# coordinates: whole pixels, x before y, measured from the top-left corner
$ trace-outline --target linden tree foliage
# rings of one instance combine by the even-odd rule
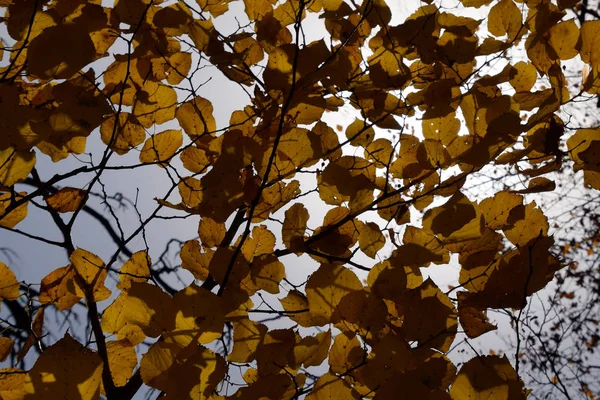
[[[544,288],[563,265],[553,249],[552,227],[541,206],[528,195],[556,190],[554,171],[583,171],[584,185],[600,191],[600,129],[593,127],[571,130],[562,111],[577,100],[600,92],[600,22],[574,18],[575,1],[463,0],[449,9],[443,0],[415,2],[405,15],[384,0],[344,1],[314,0],[174,1],[152,0],[81,1],[61,0],[0,0],[3,38],[0,53],[0,226],[13,234],[65,250],[69,260],[35,282],[23,282],[17,270],[0,262],[0,296],[12,311],[26,303],[25,322],[2,323],[4,333],[23,329],[24,337],[7,334],[0,342],[0,357],[15,361],[0,371],[0,399],[129,399],[142,390],[155,389],[163,399],[359,399],[525,399],[529,393],[520,377],[517,357],[475,355],[459,366],[448,356],[459,335],[468,341],[497,328],[487,317],[488,310],[525,308],[530,296]],[[106,174],[144,168],[148,174],[167,174],[172,186],[155,195],[155,210],[139,217],[139,227],[123,230],[111,202],[126,201],[103,190]],[[198,224],[197,236],[182,238],[177,266],[170,270],[150,257],[160,251],[147,246],[145,227],[172,218],[188,218]],[[103,258],[81,247],[73,225],[84,214],[94,217],[117,245],[113,253]],[[244,104],[223,122],[202,85],[211,75],[239,86]],[[465,186],[482,170],[510,166],[526,186],[474,195]],[[22,223],[33,208],[50,216],[61,236],[57,239],[28,232]],[[44,319],[46,310],[84,318],[88,341]],[[426,268],[458,263],[457,287],[446,289],[429,276]],[[572,61],[584,64],[584,71],[574,89],[562,68]],[[189,279],[178,286],[165,279],[166,273],[187,270]],[[98,195],[108,205],[108,216],[94,210]],[[228,16],[239,19],[233,33],[220,23]],[[261,313],[274,314],[279,325],[255,318]],[[304,281],[295,282],[299,262],[307,268]],[[21,362],[32,348],[38,352],[30,366]],[[81,166],[66,170],[60,166],[77,159]],[[142,236],[142,249],[128,250]],[[92,162],[82,162],[88,153],[97,154]]]

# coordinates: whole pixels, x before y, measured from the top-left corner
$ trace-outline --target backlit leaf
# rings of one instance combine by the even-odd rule
[[[306,287],[306,291],[310,312],[315,316],[322,317],[324,322],[329,320],[342,298],[348,293],[359,290],[362,290],[363,286],[354,273],[348,269],[340,265],[326,264],[322,264],[318,270],[312,274],[307,283]]]
[[[246,319],[241,319],[235,324],[234,333],[234,343],[232,351],[228,356],[226,360],[236,362],[249,362],[253,360],[258,346],[262,341],[267,331],[267,327],[265,325]]]
[[[22,192],[23,193],[15,193],[14,197],[9,193],[4,193],[0,194],[0,226],[7,228],[13,228],[27,216],[27,211],[28,201],[18,205],[15,203],[22,200],[26,193]]]
[[[58,212],[64,213],[76,211],[81,208],[86,197],[87,192],[82,189],[66,187],[61,189],[57,192],[45,198],[46,201],[49,207]]]
[[[462,366],[454,383],[450,391],[450,395],[453,400],[464,399],[486,399],[490,398],[499,399],[525,399],[526,397],[523,388],[523,384],[519,379],[516,373],[506,357],[490,356],[479,356],[474,358]]]
[[[150,277],[150,269],[151,261],[146,251],[138,251],[132,255],[130,259],[121,267],[119,278],[119,283],[117,284],[117,288],[124,290],[128,289],[131,285],[132,282],[146,282]]]
[[[106,343],[108,356],[108,361],[112,377],[116,387],[124,386],[131,377],[138,361],[134,347],[126,340],[121,341],[110,341]]]
[[[515,39],[517,35],[522,28],[522,13],[512,0],[502,0],[492,7],[488,15],[488,26],[489,32],[495,36],[503,36],[508,33],[509,40]]]
[[[5,264],[0,262],[0,299],[15,300],[20,297],[20,286],[14,274]]]
[[[192,100],[181,104],[177,109],[175,115],[181,126],[191,139],[194,139],[206,134],[214,132],[216,129],[216,123],[213,114],[213,109],[212,104],[208,100],[201,97],[196,97]]]
[[[225,236],[226,232],[225,224],[216,222],[208,217],[204,217],[206,218],[201,218],[198,230],[199,236],[203,246],[213,248],[219,245]]]
[[[344,380],[332,374],[328,373],[323,375],[318,379],[309,395],[307,396],[307,400],[331,400],[335,399],[344,400],[354,400],[360,398],[359,394]]]
[[[32,150],[31,152],[19,151],[13,148],[8,148],[0,151],[0,185],[8,187],[25,180],[35,165],[36,161],[36,154]]]
[[[157,162],[162,163],[169,160],[176,152],[183,143],[183,138],[180,130],[166,130],[150,137],[145,142],[140,154],[140,162],[147,163]]]
[[[13,349],[14,342],[12,339],[5,337],[0,337],[0,361],[5,361],[11,353]],[[1,389],[0,392],[1,394]]]
[[[67,333],[63,338],[45,350],[36,361],[34,365],[25,378],[24,387],[26,395],[24,399],[33,399],[42,396],[49,399],[82,400],[99,399],[103,361],[95,352],[85,348]],[[77,385],[70,384],[77,381]]]
[[[107,270],[105,265],[101,258],[86,250],[82,249],[77,249],[71,254],[70,258],[77,277],[82,279],[80,284],[76,278],[75,292],[78,296],[85,297],[90,296],[96,301],[106,300],[110,296],[111,291],[103,285],[107,275]]]

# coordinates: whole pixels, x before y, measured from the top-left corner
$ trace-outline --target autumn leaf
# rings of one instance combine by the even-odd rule
[[[16,300],[20,295],[20,286],[17,280],[15,275],[5,264],[0,262],[0,299]]]
[[[32,399],[42,394],[47,398],[56,399],[95,399],[99,398],[103,362],[98,354],[86,348],[66,333],[63,338],[45,350],[28,373],[24,381],[25,399]],[[49,381],[43,378],[49,375],[54,378]],[[73,379],[79,385],[70,385]]]
[[[76,211],[82,207],[87,196],[87,192],[83,189],[71,188],[67,187],[61,189],[57,192],[45,198],[46,201],[49,207],[56,211],[63,213]]]

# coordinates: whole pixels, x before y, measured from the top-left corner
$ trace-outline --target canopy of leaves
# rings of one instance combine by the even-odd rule
[[[488,309],[525,308],[529,296],[544,288],[563,265],[552,251],[554,241],[545,212],[525,195],[554,190],[556,186],[546,175],[568,163],[584,174],[585,184],[600,191],[600,129],[580,129],[565,140],[561,108],[579,95],[600,93],[600,21],[578,23],[566,14],[573,1],[466,0],[449,10],[425,0],[403,21],[392,20],[391,5],[381,0],[348,1],[248,0],[236,3],[247,23],[229,35],[218,30],[219,16],[236,12],[229,0],[186,2],[131,0],[73,2],[69,0],[0,1],[2,27],[9,35],[0,51],[0,227],[36,239],[20,230],[31,206],[50,213],[63,238],[44,241],[67,251],[70,263],[41,278],[36,295],[18,280],[18,271],[0,263],[0,298],[8,302],[27,297],[36,316],[27,333],[29,348],[13,348],[13,342],[0,341],[0,356],[18,352],[20,360],[35,343],[40,353],[31,369],[0,369],[0,397],[14,399],[131,399],[143,385],[160,391],[163,399],[291,399],[306,395],[306,399],[525,399],[528,391],[507,358],[476,356],[458,369],[446,355],[461,332],[473,339],[496,328],[487,318]],[[107,222],[119,247],[107,260],[79,247],[71,229],[77,216],[89,210],[90,199],[106,171],[137,168],[168,174],[173,186],[156,201],[156,212],[130,236]],[[166,285],[147,248],[134,253],[125,249],[150,221],[160,221],[158,211],[196,219],[198,237],[184,238],[179,265],[193,276],[180,291]],[[200,96],[196,71],[208,70],[240,86],[248,96],[247,105],[231,113],[228,127],[219,123],[211,100]],[[478,200],[462,188],[470,176],[493,163],[515,165],[528,187],[519,191],[501,190]],[[91,339],[84,344],[65,333],[58,340],[44,335],[44,309],[69,313],[79,304],[84,306]],[[103,146],[100,158],[42,183],[36,165],[44,155],[59,165],[85,152],[89,136],[97,134]],[[449,291],[422,275],[422,269],[451,262],[458,259],[460,286]],[[571,95],[562,66],[572,58],[584,62],[588,71],[577,94]],[[290,260],[299,257],[318,266],[304,283],[292,284]],[[483,76],[482,69],[512,50],[522,49],[526,58]],[[351,108],[359,115],[345,127],[333,128],[326,117]],[[256,320],[252,314],[265,311],[289,322],[279,328]],[[224,389],[235,370],[244,380],[236,391]],[[472,19],[463,11],[483,6],[488,18]],[[312,42],[306,40],[305,29],[320,29],[324,34]],[[409,132],[405,125],[410,118],[420,121],[420,132]],[[260,308],[270,294],[280,303]],[[120,255],[127,255],[121,268],[113,267]],[[318,366],[319,377],[305,371]],[[116,168],[120,155],[129,161]],[[69,181],[80,174],[90,179]]]

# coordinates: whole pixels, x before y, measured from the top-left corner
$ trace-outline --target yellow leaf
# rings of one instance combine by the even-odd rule
[[[11,353],[13,349],[14,342],[12,339],[5,337],[0,337],[0,362],[2,362],[6,360]],[[0,397],[1,395],[1,389],[0,391]]]
[[[314,336],[308,336],[301,339],[294,348],[295,362],[299,365],[301,362],[305,368],[312,366],[319,366],[327,357],[329,352],[329,348],[331,344],[331,332],[329,329],[328,331],[319,333]]]
[[[108,341],[106,344],[108,357],[108,361],[111,373],[115,386],[119,387],[124,386],[131,377],[133,373],[134,369],[138,362],[135,350],[131,343],[126,340],[120,341]]]
[[[305,399],[310,400],[356,400],[360,398],[359,394],[343,379],[336,376],[330,373],[326,373],[318,379],[310,393]]]
[[[404,308],[404,321],[403,325],[407,340],[416,340],[421,345],[437,349],[443,352],[448,351],[453,341],[457,331],[457,313],[450,299],[436,286],[434,282],[429,279],[418,288],[410,290],[405,297]]]
[[[322,318],[324,324],[330,320],[336,308],[341,300],[346,294],[363,289],[363,285],[354,273],[341,265],[326,264],[322,264],[318,270],[310,276],[306,285],[306,293],[310,311],[315,317]]]
[[[536,203],[534,202],[528,204],[517,212],[513,213],[508,222],[513,222],[512,228],[503,230],[506,236],[515,246],[524,246],[528,243],[540,237],[547,235],[549,227],[547,218],[540,209],[536,207]]]
[[[118,154],[121,155],[126,154],[131,149],[143,143],[146,136],[144,128],[135,116],[126,112],[121,112],[118,119],[118,123],[115,127],[115,115],[111,115],[101,124],[100,133],[102,141]]]
[[[423,218],[423,228],[432,232],[445,243],[454,243],[479,238],[483,234],[484,224],[484,219],[476,202],[470,202],[468,198],[458,191],[447,203],[442,206],[431,209],[426,212]]]
[[[568,152],[570,157],[574,162],[574,170],[577,171],[583,169],[596,169],[598,164],[600,161],[600,152],[596,149],[600,148],[600,129],[580,129],[572,136],[567,140]]]
[[[150,269],[151,261],[149,256],[146,251],[138,251],[132,255],[128,261],[121,267],[119,278],[119,283],[117,284],[117,288],[124,290],[128,289],[131,285],[132,282],[146,282],[150,277]]]
[[[543,288],[553,278],[556,271],[561,268],[560,261],[548,250],[553,244],[553,238],[542,236],[534,239],[525,246],[516,248],[506,253],[499,260],[493,252],[490,259],[482,259],[480,265],[471,266],[467,269],[462,268],[459,282],[465,285],[470,292],[464,294],[463,305],[479,309],[494,308],[523,308],[527,303],[527,297]]]
[[[479,207],[484,217],[487,226],[492,229],[497,230],[504,229],[509,227],[513,224],[509,220],[512,210],[522,205],[523,203],[523,197],[506,191],[502,191],[495,194],[494,197],[484,199],[481,203]]]
[[[190,208],[195,208],[199,206],[203,200],[204,194],[201,181],[192,177],[185,177],[179,182],[178,187],[179,191],[182,201],[182,206]]]
[[[205,151],[196,147],[190,146],[192,147],[187,147],[181,152],[180,157],[184,167],[191,172],[198,173],[205,172],[206,168],[212,164],[208,157]]]
[[[19,282],[17,280],[15,275],[4,263],[0,262],[0,299],[15,300],[19,298],[20,294],[19,290],[20,288]]]
[[[105,265],[101,258],[86,250],[78,248],[71,254],[70,259],[77,276],[83,281],[80,285],[76,279],[75,294],[82,297],[87,297],[87,291],[92,296],[94,301],[100,301],[105,300],[110,297],[111,291],[103,285],[107,275],[107,270]]]
[[[34,399],[42,397],[46,399],[77,400],[91,400],[99,398],[103,363],[101,358],[94,352],[84,347],[67,333],[62,339],[46,349],[39,357],[25,378],[24,387],[26,395],[25,399]],[[74,386],[73,382],[78,382]]]
[[[5,400],[20,400],[24,399],[25,393],[24,383],[27,375],[26,372],[15,368],[4,368],[0,370],[0,396]]]
[[[226,232],[226,228],[224,223],[216,222],[210,218],[205,217],[200,220],[198,231],[199,236],[203,246],[213,248],[217,246],[221,243],[225,236]]]
[[[398,258],[397,253],[393,253],[392,258],[377,264],[372,267],[367,278],[367,282],[373,294],[383,299],[391,300],[397,302],[401,302],[406,291],[420,286],[423,282],[422,277],[418,268],[405,267],[402,258]]]
[[[183,138],[180,130],[167,130],[154,135],[147,139],[141,151],[139,159],[143,163],[149,163],[156,162],[163,163],[171,158],[183,144]]]
[[[303,247],[304,236],[306,229],[309,216],[308,210],[300,203],[296,203],[286,210],[282,228],[282,240],[287,249],[294,250],[301,250]]]
[[[199,138],[200,136],[215,132],[216,130],[216,122],[213,116],[213,107],[210,101],[201,97],[196,97],[192,100],[181,104],[177,109],[175,115],[181,126],[188,136],[193,140]]]
[[[458,292],[458,314],[460,323],[467,336],[472,339],[478,337],[487,332],[498,329],[497,327],[489,322],[486,311],[483,311],[471,306],[465,305],[461,299],[464,299],[464,292]]]
[[[25,180],[35,165],[36,161],[36,155],[34,151],[18,151],[14,148],[10,147],[0,151],[0,186],[10,187],[19,182]]]
[[[41,280],[41,285],[39,299],[42,304],[53,303],[59,310],[63,311],[69,309],[81,299],[81,297],[75,294],[73,289],[75,285],[75,271],[71,265],[70,265],[54,270]]]
[[[182,267],[192,273],[196,279],[205,280],[208,276],[208,268],[213,255],[213,251],[205,249],[203,253],[199,242],[196,240],[190,240],[183,244],[180,254],[182,262]]]
[[[345,133],[347,138],[352,146],[360,146],[366,148],[374,139],[375,133],[372,127],[365,121],[356,119],[353,123],[348,126]]]
[[[581,45],[580,54],[582,61],[592,66],[592,69],[596,70],[600,69],[600,20],[585,21],[581,28],[581,39],[582,43]]]
[[[376,340],[385,335],[388,330],[388,310],[385,303],[382,299],[366,290],[350,292],[344,296],[339,303],[331,319],[336,325],[334,326],[342,331],[348,331],[358,334],[367,341]]]
[[[362,347],[361,344],[356,335],[345,332],[342,332],[335,336],[334,342],[329,353],[328,362],[331,368],[331,371],[338,374],[345,373],[350,370],[359,365],[365,360],[365,351]]]
[[[279,299],[285,311],[289,313],[288,317],[297,324],[304,327],[323,325],[323,318],[314,316],[309,310],[308,300],[304,294],[296,290],[291,290],[285,298]]]
[[[213,392],[226,373],[226,365],[224,359],[218,354],[202,346],[190,347],[184,349],[174,343],[162,342],[155,342],[142,358],[140,365],[141,375],[145,384],[165,392],[172,399],[188,399],[197,400],[214,399]]]
[[[259,226],[255,226],[252,231],[252,237],[248,237],[244,243],[241,250],[247,261],[251,262],[256,257],[265,254],[271,254],[274,248],[276,239],[273,233],[269,231],[265,225],[261,225]]]
[[[183,346],[188,346],[191,342],[196,341],[202,344],[207,344],[218,338],[222,335],[225,321],[225,307],[220,297],[204,288],[198,286],[192,283],[191,285],[180,291],[173,296],[172,300],[175,311],[175,327],[171,332],[162,334],[168,342],[172,340]]]
[[[136,93],[136,98],[133,103],[132,114],[137,117],[140,124],[145,128],[149,128],[156,124],[163,124],[175,118],[177,102],[177,95],[174,89],[168,86],[148,81],[144,81],[144,89]]]
[[[508,34],[509,40],[514,40],[522,29],[522,14],[518,7],[514,4],[513,0],[502,0],[492,7],[488,15],[488,31],[495,36],[500,37]]]
[[[381,232],[381,228],[377,224],[372,222],[367,222],[369,223],[364,223],[359,226],[359,247],[368,257],[375,258],[379,250],[384,247],[386,241],[384,236]]]
[[[256,351],[259,345],[262,341],[268,329],[265,325],[244,318],[239,320],[234,326],[233,344],[233,348],[231,352],[227,357],[227,361],[233,362],[246,363],[254,360]]]
[[[82,189],[67,187],[61,189],[57,192],[45,198],[45,200],[50,208],[61,213],[74,212],[81,208],[86,197],[86,191]]]
[[[165,331],[171,331],[175,324],[175,313],[171,297],[155,285],[133,282],[128,290],[121,292],[120,296],[104,311],[102,321],[102,328],[104,332],[116,334],[119,340],[125,338],[129,339],[132,345],[137,345],[144,337],[137,341],[133,340],[130,334],[139,339],[139,331],[143,332],[145,336],[157,337]]]
[[[251,267],[251,276],[252,280],[257,287],[258,288],[272,294],[276,294],[280,292],[279,287],[280,282],[285,278],[285,266],[272,254],[264,254],[254,258]]]
[[[561,22],[551,27],[548,32],[549,38],[549,43],[556,52],[556,53],[561,60],[568,60],[578,55],[581,44],[580,36],[580,32],[578,27],[573,19]]]
[[[410,266],[427,267],[432,262],[439,265],[448,263],[450,259],[448,250],[444,248],[442,242],[431,233],[426,230],[417,228],[412,226],[407,226],[403,239],[403,244],[394,251],[394,256],[402,260],[406,266]]]
[[[537,80],[537,71],[534,65],[521,61],[513,65],[516,72],[515,76],[508,81],[514,89],[518,92],[527,92],[531,90]]]
[[[490,356],[479,356],[472,359],[462,366],[450,391],[450,396],[453,400],[466,399],[516,399],[514,400],[526,399],[523,385],[510,363],[506,357]]]
[[[51,27],[44,30],[35,38],[30,43],[27,50],[27,72],[41,79],[68,79],[96,58],[96,51],[93,43],[88,33],[81,24],[63,24]]]
[[[549,191],[553,191],[556,187],[555,182],[548,179],[544,177],[538,177],[529,181],[528,188],[517,191],[516,193],[524,194],[531,193],[537,193]]]
[[[28,201],[13,208],[13,204],[18,201],[21,201],[23,197],[27,195],[25,192],[15,193],[14,199],[12,193],[4,193],[0,194],[0,226],[11,229],[13,228],[27,216],[27,211]]]
[[[490,4],[493,1],[491,0],[460,0],[463,5],[467,7],[473,7],[480,8],[481,6]]]
[[[424,114],[422,122],[423,134],[426,139],[432,139],[441,142],[444,146],[448,146],[458,135],[461,125],[459,120],[455,117],[456,113],[453,111],[445,115],[440,116],[428,109]]]
[[[177,52],[169,57],[170,65],[170,69],[167,78],[167,82],[172,85],[176,85],[180,83],[187,77],[191,67],[192,63],[192,57],[190,53],[182,52]]]

